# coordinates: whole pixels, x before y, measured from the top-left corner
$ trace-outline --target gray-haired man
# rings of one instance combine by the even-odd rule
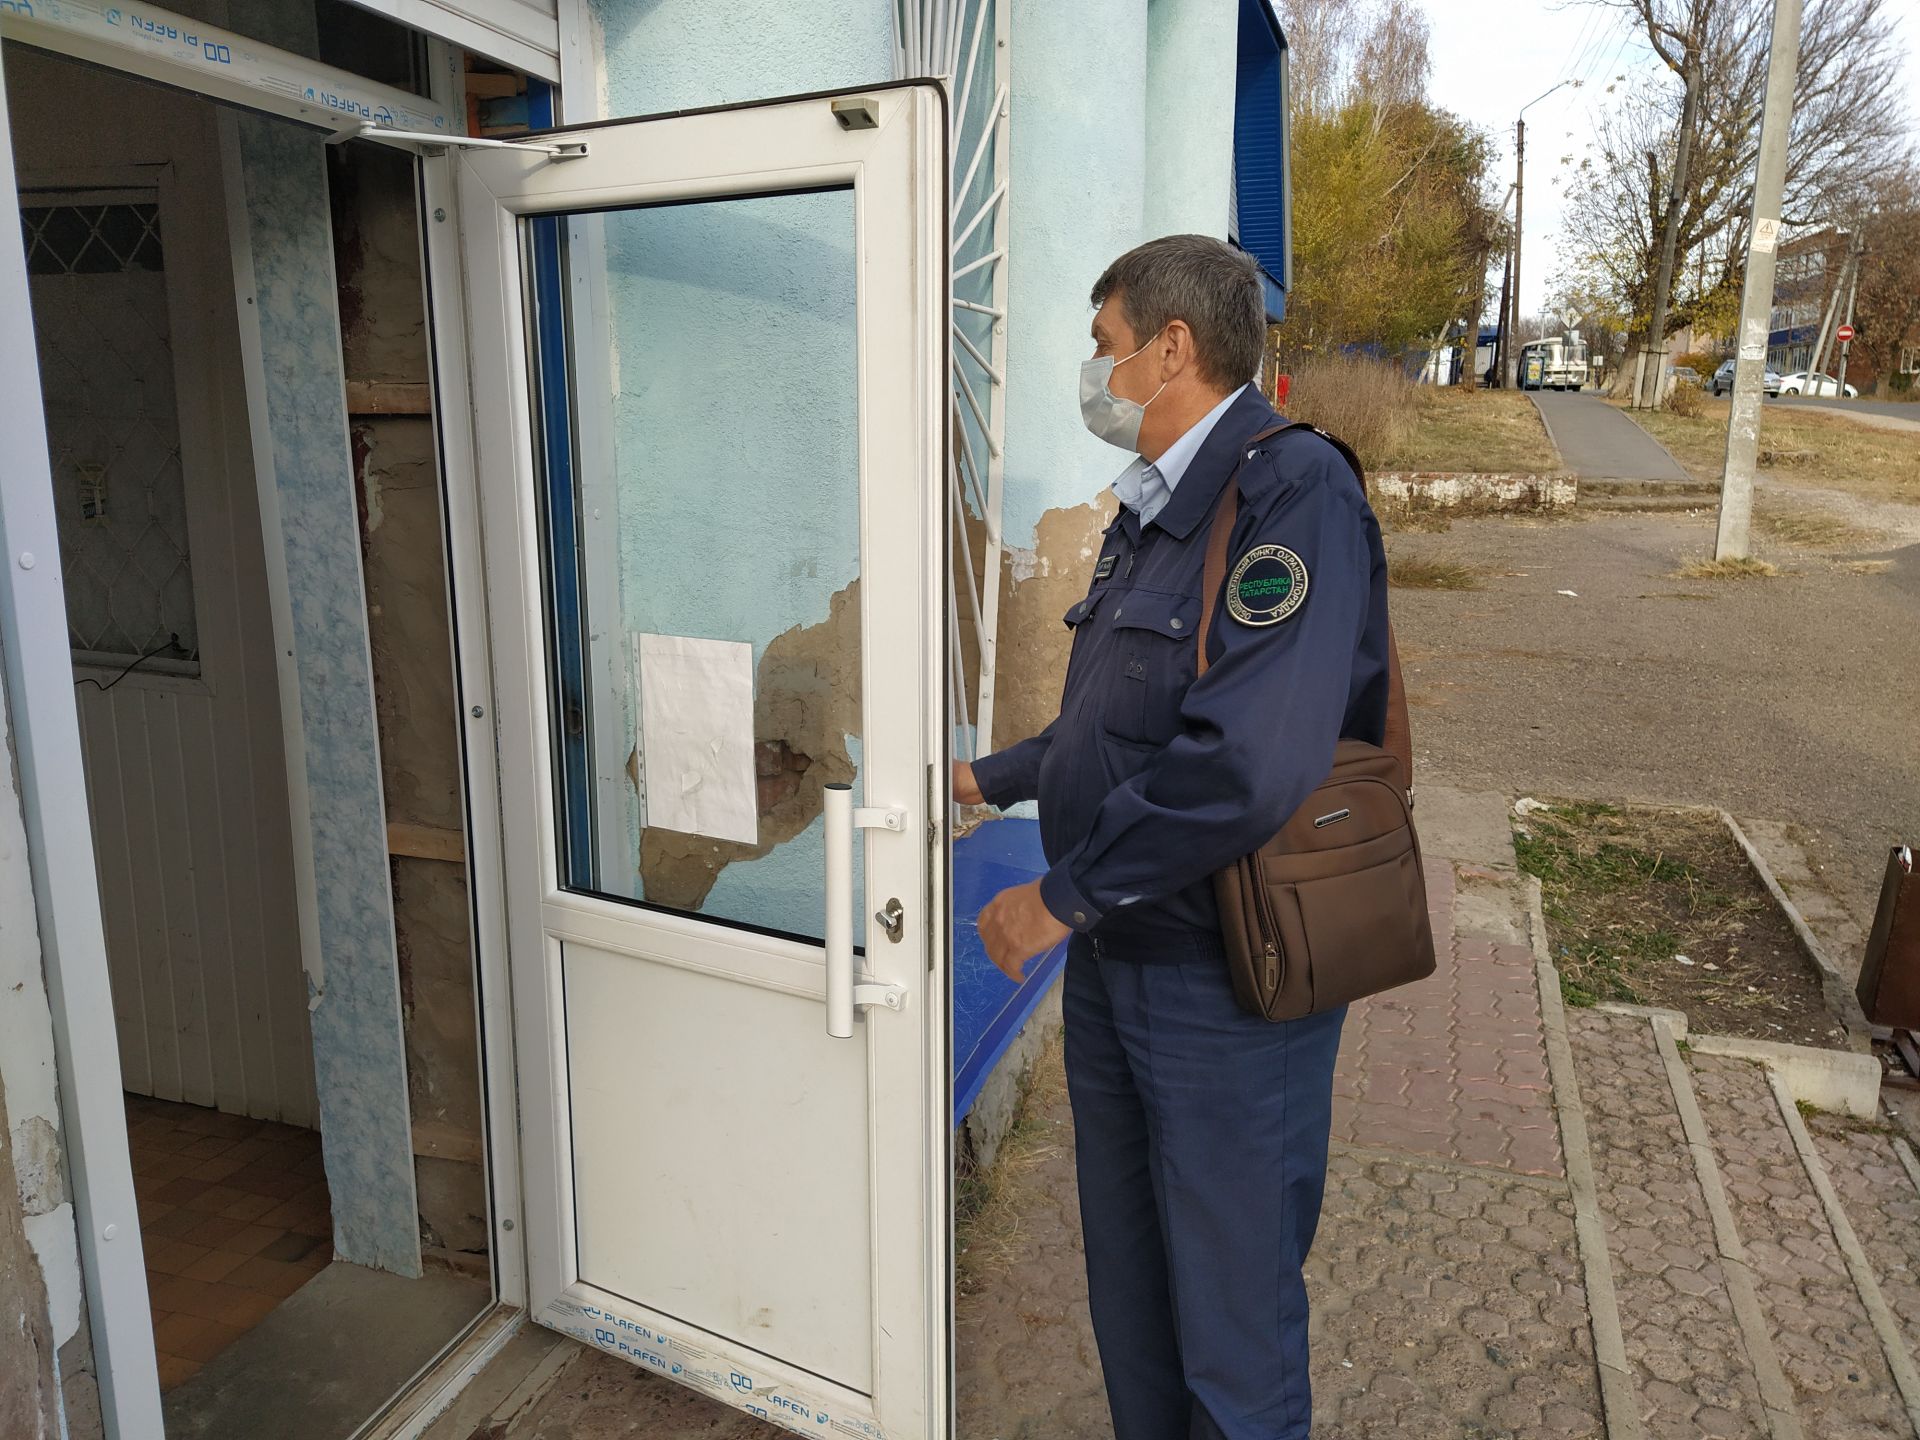
[[[1387,707],[1386,566],[1377,524],[1340,453],[1304,427],[1255,443],[1280,420],[1253,383],[1264,351],[1265,308],[1251,260],[1216,239],[1174,235],[1119,258],[1094,286],[1093,355],[1082,370],[1081,413],[1091,431],[1136,456],[1113,485],[1122,503],[1093,569],[1088,595],[1065,617],[1075,637],[1059,715],[1040,735],[954,770],[955,796],[966,803],[1038,800],[1049,873],[995,898],[978,922],[991,956],[1009,974],[1071,932],[1065,994],[1067,1044],[1090,1298],[1117,1440],[1307,1440],[1310,1424],[1304,1260],[1315,1233],[1324,1186],[1333,1070],[1344,1009],[1276,1025],[1241,1012],[1232,995],[1209,877],[1271,836],[1329,772],[1339,737],[1381,742]],[[1239,499],[1203,677],[1196,679],[1204,552],[1217,503],[1237,467]]]

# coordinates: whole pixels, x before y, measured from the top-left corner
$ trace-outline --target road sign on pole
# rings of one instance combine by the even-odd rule
[[[1843,324],[1836,332],[1837,339],[1844,344],[1850,342],[1856,335],[1855,328],[1849,324]]]

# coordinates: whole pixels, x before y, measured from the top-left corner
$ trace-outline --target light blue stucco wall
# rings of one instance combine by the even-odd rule
[[[1078,416],[1078,382],[1080,363],[1090,355],[1088,290],[1110,261],[1146,237],[1147,0],[1011,0],[1012,158],[1007,431],[1003,529],[1009,547],[1031,547],[1037,522],[1047,510],[1093,500],[1122,468],[1125,456],[1087,433]]]
[[[892,77],[892,33],[887,0],[726,0],[589,0],[602,39],[608,114],[618,116],[718,105],[876,83]]]
[[[291,632],[279,637],[297,672],[299,742],[289,774],[305,790],[318,956],[309,958],[314,1065],[336,1253],[343,1260],[417,1277],[420,1255],[407,1080],[355,484],[348,433],[323,136],[289,123],[244,114],[235,121],[245,238],[252,288],[240,307],[241,325],[258,336],[261,393],[248,395],[256,417],[256,465],[273,492],[263,509],[269,565],[283,564],[291,612]],[[250,32],[284,47],[310,52],[314,39],[312,8],[302,0],[275,0],[250,13]]]
[[[1150,236],[1195,232],[1227,238],[1232,168],[1239,0],[1148,0],[1147,137],[1145,231]]]

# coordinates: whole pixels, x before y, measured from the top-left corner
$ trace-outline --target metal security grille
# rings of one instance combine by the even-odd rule
[[[152,191],[33,193],[22,197],[21,213],[47,423],[72,648],[82,661],[122,665],[147,656],[147,668],[196,674],[198,645],[158,196]]]
[[[956,551],[949,570],[953,712],[958,726],[957,751],[972,756],[991,749],[995,660],[1000,584],[1007,316],[1008,198],[1010,176],[1008,19],[1005,0],[894,0],[896,71],[901,77],[940,76],[954,95],[949,143],[952,170],[950,279],[953,314],[950,365],[953,445],[948,462]]]

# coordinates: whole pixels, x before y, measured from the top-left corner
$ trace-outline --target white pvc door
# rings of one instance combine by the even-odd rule
[[[946,277],[944,99],[931,85],[905,86],[583,128],[453,158],[467,297],[465,321],[492,640],[531,1308],[539,1320],[792,1429],[916,1440],[946,1434],[948,1406],[948,1159],[944,861]]]

